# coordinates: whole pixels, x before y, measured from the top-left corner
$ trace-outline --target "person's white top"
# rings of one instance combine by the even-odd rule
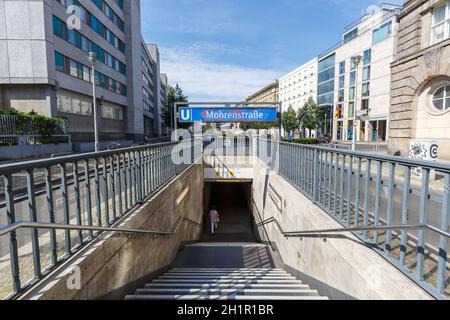
[[[211,222],[215,222],[215,223],[219,221],[219,215],[217,211],[215,210],[211,210],[209,214],[209,217]]]

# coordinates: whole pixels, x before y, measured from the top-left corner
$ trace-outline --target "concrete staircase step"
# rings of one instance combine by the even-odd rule
[[[127,295],[124,300],[253,300],[257,301],[290,300],[328,300],[328,298],[320,296],[305,296],[301,295],[295,296],[287,296],[283,295],[281,296],[269,295],[265,296],[261,295],[244,295],[246,296],[238,295],[226,295],[228,296],[216,295],[167,295]]]
[[[310,287],[304,284],[295,284],[297,283],[289,284],[236,284],[232,283],[228,284],[215,284],[193,283],[185,283],[181,284],[171,283],[151,283],[145,285],[145,288],[181,288],[204,289],[214,289],[218,288],[225,289],[231,288],[234,289],[240,288],[241,289],[245,288],[252,289],[305,289],[309,289]]]
[[[289,279],[293,280],[296,278],[295,277],[288,275],[267,275],[269,276],[263,275],[197,275],[193,276],[189,275],[165,275],[158,277],[161,279],[244,279],[242,280],[251,279],[264,279],[268,280]]]
[[[219,271],[223,272],[228,271],[255,271],[259,272],[270,271],[278,271],[285,272],[285,270],[277,268],[174,268],[169,271],[189,271],[210,272],[215,272]]]
[[[249,284],[302,284],[302,282],[298,280],[293,280],[287,279],[283,280],[277,279],[279,280],[256,279],[249,279],[245,280],[241,279],[202,279],[201,282],[205,284],[229,283],[244,284],[242,283]],[[151,283],[198,283],[201,281],[198,279],[156,279]]]
[[[241,289],[237,288],[229,289],[197,289],[187,288],[183,289],[167,288],[166,289],[160,288],[147,288],[143,289],[138,289],[134,295],[165,295],[169,294],[176,295],[218,295],[222,296],[227,295],[247,295],[254,296],[258,295],[263,296],[269,296],[273,295],[278,296],[290,296],[294,295],[311,296],[318,296],[318,292],[316,290],[306,289],[247,289],[245,288]]]
[[[233,272],[229,271],[231,272],[209,272],[205,273],[199,272],[170,272],[166,273],[166,275],[179,276],[215,276],[230,275],[228,276],[237,275],[242,275],[255,276],[253,275],[262,276],[262,275],[269,276],[277,276],[288,275],[287,273],[283,272]]]

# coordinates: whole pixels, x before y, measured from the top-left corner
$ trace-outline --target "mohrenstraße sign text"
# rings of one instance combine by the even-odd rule
[[[224,123],[228,122],[232,123],[253,122],[277,122],[277,108],[190,108],[186,107],[179,109],[179,118],[182,123],[196,122],[211,123]]]

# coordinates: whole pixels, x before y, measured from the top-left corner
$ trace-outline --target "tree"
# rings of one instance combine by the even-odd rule
[[[303,130],[307,129],[312,130],[318,130],[322,125],[322,108],[318,107],[311,96],[308,100],[298,112],[297,117],[300,124],[300,128]]]
[[[292,107],[293,106],[289,106],[288,110],[283,112],[282,117],[282,125],[285,132],[289,134],[297,128],[297,115],[295,111]]]
[[[180,87],[178,83],[177,83],[175,87],[168,85],[167,94],[166,112],[165,112],[164,116],[164,120],[167,127],[169,127],[173,128],[174,124],[173,123],[173,113],[174,103],[177,102],[188,102],[188,97],[184,96],[182,88]]]

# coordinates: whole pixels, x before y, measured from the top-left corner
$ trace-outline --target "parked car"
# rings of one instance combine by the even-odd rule
[[[327,144],[331,142],[332,140],[332,138],[330,134],[326,133],[322,134],[320,134],[318,138],[319,138],[320,142],[321,143],[325,143]]]

